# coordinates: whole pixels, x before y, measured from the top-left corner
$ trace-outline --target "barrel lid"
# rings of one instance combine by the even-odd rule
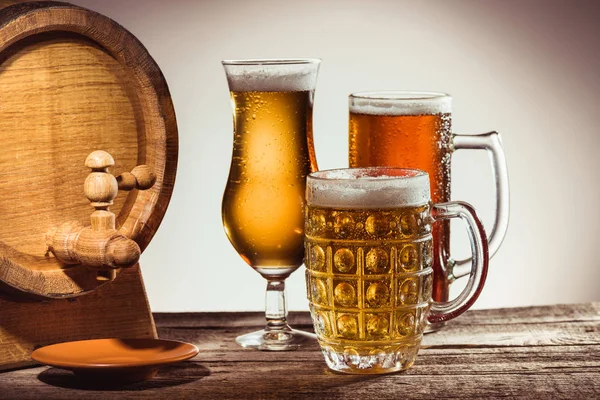
[[[158,176],[155,185],[147,191],[119,192],[111,209],[116,214],[118,231],[135,240],[143,251],[159,226],[169,203],[175,178],[178,150],[178,136],[174,109],[166,81],[158,66],[141,43],[127,30],[106,16],[71,4],[55,2],[33,2],[13,5],[0,10],[0,226],[0,286],[44,297],[69,297],[93,290],[102,284],[94,273],[80,266],[65,266],[46,250],[45,235],[50,228],[74,220],[88,226],[93,209],[83,193],[83,182],[91,170],[84,165],[87,155],[95,150],[105,150],[113,156],[115,164],[109,171],[116,175],[133,169],[138,164],[148,164]]]

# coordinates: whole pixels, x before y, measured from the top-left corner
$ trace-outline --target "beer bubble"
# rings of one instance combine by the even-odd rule
[[[389,216],[385,214],[371,214],[367,219],[365,225],[366,231],[370,234],[376,236],[383,236],[387,235],[390,231],[390,224],[388,220]]]
[[[374,283],[370,284],[367,290],[366,295],[367,300],[369,304],[373,307],[377,307],[384,306],[388,302],[389,298],[389,291],[388,286],[384,284],[379,282]]]
[[[334,226],[334,232],[341,237],[346,237],[352,232],[354,225],[354,220],[352,216],[348,213],[343,212],[339,214],[335,217]]]
[[[334,264],[337,270],[343,273],[349,272],[353,269],[355,262],[355,258],[353,253],[350,249],[342,248],[337,250],[334,256]]]
[[[419,295],[419,286],[415,278],[406,278],[400,285],[399,289],[398,298],[401,304],[417,304]]]
[[[381,315],[370,315],[367,320],[367,332],[370,336],[378,338],[384,337],[388,334],[389,320],[385,316]]]
[[[413,244],[408,244],[401,249],[400,257],[401,267],[407,272],[411,272],[417,270],[419,265],[419,259],[417,250]]]
[[[337,325],[338,333],[344,337],[350,339],[356,338],[358,331],[358,327],[357,318],[350,314],[342,314],[337,320]]]
[[[415,315],[410,312],[407,313],[399,314],[397,318],[397,322],[396,326],[398,334],[402,336],[408,336],[413,334],[415,326]]]
[[[324,231],[325,231],[327,223],[326,218],[323,212],[317,211],[315,211],[310,219],[310,226],[315,232],[316,233],[320,233]]]
[[[375,247],[371,249],[366,256],[366,260],[365,264],[368,271],[373,274],[384,273],[388,270],[389,258],[387,252],[382,248]]]
[[[317,245],[313,245],[311,249],[310,255],[309,262],[310,269],[317,270],[322,270],[325,264],[325,255],[324,251],[321,247]]]
[[[401,216],[400,220],[400,224],[403,234],[409,236],[413,235],[418,231],[416,218],[414,214],[410,212],[406,212]]]
[[[356,305],[356,292],[354,288],[350,283],[346,282],[342,282],[337,284],[334,290],[334,295],[336,303],[342,306],[347,307],[354,305]]]
[[[313,284],[312,290],[313,294],[313,299],[315,303],[324,304],[328,303],[327,302],[327,286],[325,282],[323,280],[319,279],[314,279]]]

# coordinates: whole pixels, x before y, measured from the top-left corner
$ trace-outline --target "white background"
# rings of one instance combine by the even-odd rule
[[[228,89],[220,60],[234,58],[289,57],[318,57],[323,59],[315,99],[314,132],[318,162],[321,169],[347,166],[347,95],[353,91],[391,89],[434,90],[454,95],[453,127],[456,133],[480,133],[495,129],[501,133],[508,159],[511,190],[511,216],[509,230],[502,247],[491,263],[487,285],[475,307],[484,308],[577,302],[600,300],[600,267],[597,257],[600,240],[599,174],[600,50],[599,3],[592,1],[374,1],[245,1],[73,0],[77,4],[96,10],[116,20],[139,38],[159,64],[169,84],[178,120],[180,147],[178,173],[173,199],[159,230],[140,261],[153,311],[263,310],[265,280],[242,261],[227,240],[221,225],[220,204],[228,173],[232,146],[232,123]],[[489,230],[493,214],[491,172],[485,153],[461,151],[453,156],[453,199],[470,201],[478,210]],[[293,310],[307,310],[301,269],[287,280],[289,307]],[[465,234],[454,224],[453,254],[460,258],[468,253]]]

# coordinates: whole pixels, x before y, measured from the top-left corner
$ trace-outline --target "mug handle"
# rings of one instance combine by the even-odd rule
[[[434,220],[442,220],[454,218],[459,218],[465,222],[470,242],[472,255],[472,261],[469,279],[463,291],[454,299],[447,302],[433,302],[428,319],[430,323],[436,323],[446,321],[455,318],[471,307],[478,297],[484,285],[487,274],[489,261],[488,244],[485,231],[481,222],[472,206],[465,202],[454,201],[432,205],[431,215]]]
[[[494,131],[483,134],[475,135],[466,135],[454,134],[452,140],[453,150],[468,149],[483,149],[487,151],[490,157],[495,185],[496,202],[495,217],[494,223],[489,237],[489,256],[492,257],[497,251],[502,243],[507,231],[509,218],[509,194],[508,173],[506,160],[500,136],[497,132]],[[473,260],[470,258],[459,260],[450,260],[448,268],[450,281],[469,274],[471,270],[468,265]]]

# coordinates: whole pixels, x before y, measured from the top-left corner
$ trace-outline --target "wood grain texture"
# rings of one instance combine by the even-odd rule
[[[122,272],[113,282],[91,293],[78,298],[37,302],[13,301],[3,295],[0,299],[0,371],[32,364],[29,355],[38,346],[65,341],[109,337],[137,337],[146,338],[155,337],[156,333],[139,268],[135,266]],[[2,387],[3,375],[0,375],[0,387]]]
[[[116,279],[112,270],[109,275],[69,262],[61,262],[47,249],[46,232],[70,221],[76,226],[89,226],[92,209],[84,193],[84,182],[90,170],[83,165],[87,155],[95,150],[107,150],[117,159],[111,173],[133,172],[135,180],[131,188],[146,189],[119,193],[111,207],[116,220],[103,209],[92,215],[93,227],[116,228],[120,239],[115,241],[112,232],[102,238],[116,266],[130,265],[151,240],[165,213],[173,188],[177,163],[178,141],[175,114],[166,82],[159,68],[143,46],[134,36],[114,21],[95,12],[65,3],[53,2],[26,2],[3,7],[14,1],[0,1],[0,134],[3,145],[0,151],[0,305],[0,370],[30,364],[29,355],[34,346],[68,340],[102,337],[155,337],[155,331],[138,266],[125,270]],[[103,258],[97,247],[84,246],[77,260],[89,264]],[[148,169],[137,173],[134,167],[147,163]],[[98,243],[92,235],[86,243]],[[118,182],[111,176],[115,190]]]
[[[177,158],[177,130],[174,110],[166,82],[159,68],[140,42],[120,25],[98,13],[65,3],[53,2],[25,2],[0,9],[0,132],[4,146],[0,154],[0,212],[3,216],[0,233],[0,283],[25,293],[48,297],[76,296],[95,289],[102,284],[89,279],[72,280],[73,276],[84,277],[85,271],[67,271],[81,266],[68,267],[48,254],[44,236],[49,229],[68,221],[77,221],[84,225],[89,225],[90,206],[82,192],[82,185],[89,172],[82,163],[90,152],[101,149],[110,152],[117,161],[111,172],[117,174],[130,171],[139,164],[148,164],[156,176],[156,183],[144,193],[136,190],[118,195],[111,208],[117,215],[116,222],[119,233],[136,241],[142,250],[146,247],[159,225],[170,199],[174,182]]]
[[[138,263],[141,251],[137,243],[131,239],[122,235],[117,232],[115,215],[110,209],[119,190],[149,190],[156,181],[156,176],[149,165],[140,165],[135,167],[131,173],[123,173],[133,177],[133,185],[126,186],[118,184],[118,178],[111,174],[108,168],[114,166],[114,159],[110,154],[102,150],[97,150],[89,154],[85,162],[85,166],[92,169],[84,181],[84,192],[91,206],[96,210],[90,214],[90,225],[84,226],[78,221],[70,221],[50,229],[46,234],[46,243],[48,251],[64,264],[80,264],[85,267],[100,270],[99,280],[114,280],[117,269],[130,267]],[[110,272],[109,279],[106,278],[105,272]]]
[[[190,361],[163,368],[153,380],[124,387],[98,388],[83,386],[66,371],[43,367],[0,374],[0,397],[59,399],[81,398],[98,399],[116,396],[123,398],[181,399],[188,398],[216,399],[335,398],[384,399],[478,398],[569,399],[600,398],[600,303],[492,310],[470,311],[438,332],[426,336],[424,345],[414,366],[406,372],[379,376],[352,376],[332,372],[327,369],[316,342],[299,351],[278,353],[244,350],[234,343],[235,336],[264,326],[264,316],[259,313],[215,313],[155,314],[160,337],[192,342],[200,348],[199,356]],[[297,328],[310,329],[309,313],[291,313],[290,319]]]

